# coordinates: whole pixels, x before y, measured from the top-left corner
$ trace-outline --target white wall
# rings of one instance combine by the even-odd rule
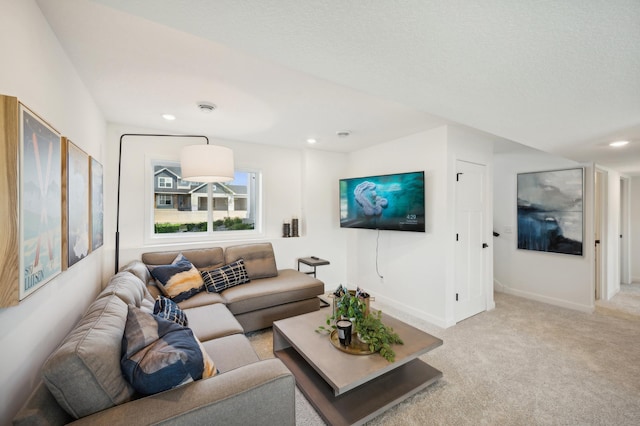
[[[258,171],[262,174],[262,233],[237,239],[238,235],[196,239],[192,242],[177,244],[150,237],[150,231],[145,232],[145,226],[152,223],[153,198],[144,198],[153,186],[151,160],[158,159],[179,161],[180,148],[186,144],[205,143],[204,140],[128,136],[123,139],[120,206],[120,267],[148,251],[172,250],[212,246],[226,246],[266,240],[273,244],[278,268],[297,268],[296,258],[314,255],[329,259],[332,264],[318,269],[318,278],[332,285],[344,280],[345,248],[338,233],[338,208],[337,181],[346,168],[346,155],[312,150],[300,150],[218,139],[208,134],[210,143],[230,147],[234,152],[236,168]],[[163,133],[157,131],[110,123],[107,133],[111,174],[106,180],[105,203],[112,208],[105,212],[105,255],[104,280],[114,272],[118,148],[121,135],[128,133]],[[282,225],[284,220],[290,221],[293,216],[299,217],[301,238],[282,238]]]
[[[347,168],[347,158],[346,154],[311,150],[307,150],[304,154],[303,171],[304,181],[302,187],[303,210],[302,215],[304,219],[301,225],[303,234],[307,241],[304,248],[295,257],[314,255],[330,261],[330,265],[317,267],[317,277],[325,282],[326,291],[337,288],[338,284],[345,283],[348,269],[346,235],[339,225],[339,179],[345,177]]]
[[[342,229],[348,240],[348,279],[346,283],[349,288],[362,287],[379,300],[392,304],[414,315],[441,326],[445,326],[445,297],[447,284],[446,251],[442,248],[447,246],[449,231],[447,205],[447,128],[443,126],[433,130],[412,135],[355,152],[349,156],[349,177],[417,171],[425,171],[425,233],[415,232],[380,231],[378,241],[378,231],[361,229]],[[376,269],[376,247],[378,243],[378,272],[385,278],[379,278]]]
[[[453,315],[454,291],[454,221],[451,214],[455,197],[455,160],[460,159],[488,165],[488,205],[491,205],[491,140],[477,133],[455,126],[443,126],[432,130],[408,136],[352,153],[349,158],[349,177],[425,170],[426,233],[388,231],[379,231],[359,229],[345,229],[348,239],[348,288],[362,286],[378,299],[442,327],[447,327],[456,323]],[[489,297],[488,309],[493,308],[491,258],[488,253],[487,282]],[[490,235],[492,221],[488,220],[485,232]],[[490,206],[486,214],[489,219],[491,214]],[[376,245],[378,254],[376,263]]]
[[[517,224],[516,183],[517,173],[577,167],[581,164],[532,149],[525,149],[521,151],[498,154],[494,156],[494,228],[501,236],[494,239],[494,277],[496,290],[557,305],[585,311],[593,310],[593,271],[592,267],[593,253],[591,249],[593,244],[592,225],[592,170],[591,166],[585,170],[585,196],[584,200],[585,212],[585,229],[583,245],[584,256],[576,256],[548,253],[517,249]]]
[[[0,70],[0,93],[16,97],[42,117],[86,152],[104,164],[105,123],[102,116],[33,0],[0,0],[0,51],[3,55]],[[46,358],[78,320],[90,301],[101,288],[101,248],[45,285],[15,307],[0,309],[0,346],[3,352],[0,368],[0,424],[8,424],[40,379],[40,369]]]
[[[636,283],[640,283],[640,176],[634,176],[631,180],[630,197],[631,211],[630,215],[631,227],[631,253],[630,257],[632,281]]]

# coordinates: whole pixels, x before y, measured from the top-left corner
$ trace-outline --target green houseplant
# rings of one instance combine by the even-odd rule
[[[403,344],[403,342],[398,334],[394,332],[392,328],[386,325],[382,321],[382,311],[376,311],[365,316],[355,324],[358,338],[369,346],[369,350],[373,352],[378,352],[388,361],[393,362],[395,359],[395,352],[391,346],[393,344]]]
[[[404,344],[398,334],[394,332],[392,328],[385,325],[382,321],[382,311],[369,312],[369,307],[365,297],[362,297],[359,292],[349,291],[344,287],[340,286],[334,294],[334,310],[333,314],[327,317],[326,323],[327,327],[323,325],[319,326],[315,331],[329,333],[336,328],[335,321],[342,319],[348,319],[354,324],[355,330],[360,340],[368,345],[371,352],[377,352],[387,360],[392,363],[395,359],[395,352],[391,346],[393,344]]]

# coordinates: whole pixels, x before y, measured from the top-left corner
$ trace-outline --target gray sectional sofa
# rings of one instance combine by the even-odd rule
[[[201,292],[178,304],[188,319],[188,327],[214,363],[218,372],[215,376],[190,382],[157,394],[142,396],[125,380],[120,364],[123,336],[128,313],[133,307],[151,309],[160,291],[156,286],[147,266],[171,263],[180,252],[160,252],[143,254],[142,261],[134,261],[113,276],[77,324],[45,363],[42,370],[42,381],[13,420],[14,425],[107,424],[223,424],[227,425],[266,424],[295,424],[294,377],[278,359],[259,360],[244,333],[270,326],[275,320],[319,309],[318,295],[324,292],[324,283],[310,276],[294,270],[277,270],[271,245],[262,243],[231,247],[181,251],[200,270],[215,268],[242,258],[251,281],[216,293]]]

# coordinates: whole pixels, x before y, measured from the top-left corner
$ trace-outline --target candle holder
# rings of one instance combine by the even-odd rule
[[[286,238],[290,237],[291,225],[288,223],[283,223],[283,237]]]
[[[291,227],[291,236],[294,237],[299,237],[299,222],[297,218],[293,218],[292,220]]]

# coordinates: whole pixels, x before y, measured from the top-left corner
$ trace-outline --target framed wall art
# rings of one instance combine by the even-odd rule
[[[19,197],[20,295],[21,300],[60,273],[62,269],[61,236],[62,223],[61,146],[61,137],[59,133],[21,103],[19,109]]]
[[[583,255],[584,213],[584,168],[578,168],[517,174],[517,207],[518,249],[577,255]]]
[[[68,266],[70,267],[88,255],[90,250],[89,241],[90,230],[89,229],[89,193],[90,189],[89,182],[89,156],[83,151],[70,141],[66,139],[66,178],[67,233],[66,238]]]
[[[93,156],[90,161],[90,169],[91,203],[91,251],[95,250],[103,245],[103,167]]]

